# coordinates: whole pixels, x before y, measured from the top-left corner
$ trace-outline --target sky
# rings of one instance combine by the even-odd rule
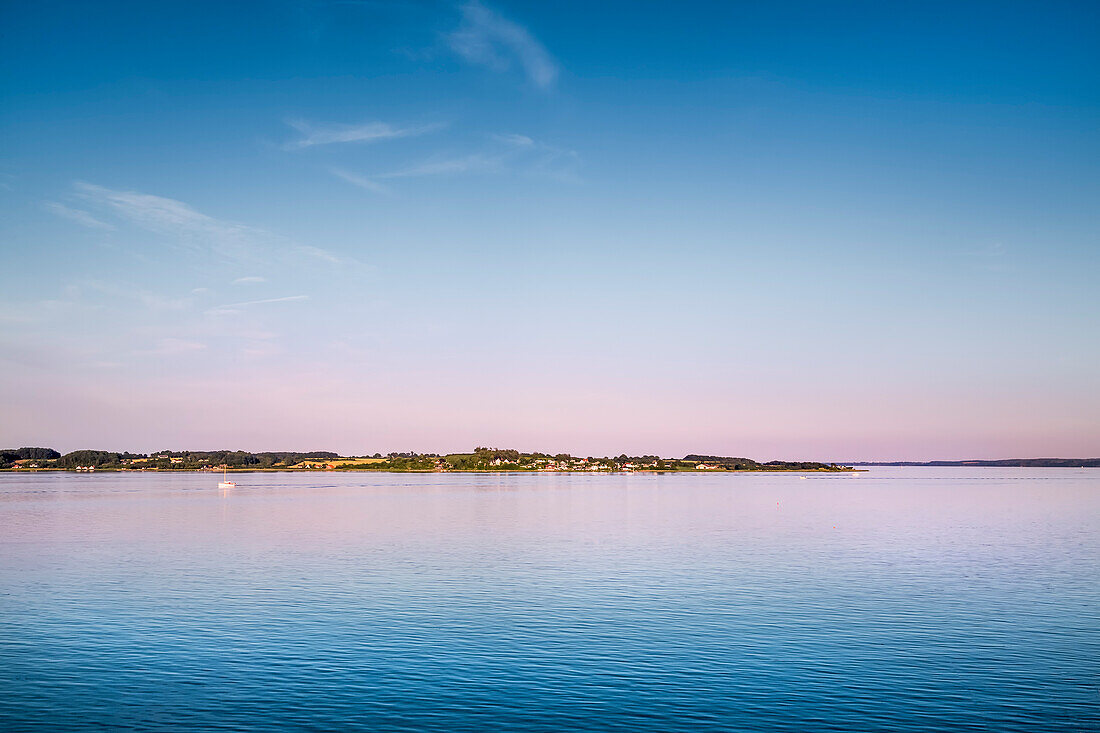
[[[453,452],[480,445],[590,455],[707,453],[770,460],[905,460],[1100,455],[1100,7],[1093,3],[509,2],[44,2],[0,4],[0,445],[112,450],[211,449]]]

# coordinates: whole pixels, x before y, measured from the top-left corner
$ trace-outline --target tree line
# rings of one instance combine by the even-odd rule
[[[32,447],[24,447],[16,449],[0,449],[0,468],[8,468],[15,464],[16,461],[31,460],[54,460],[60,458],[61,454],[57,451],[50,448]]]

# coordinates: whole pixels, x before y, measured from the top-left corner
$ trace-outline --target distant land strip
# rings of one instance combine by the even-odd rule
[[[969,460],[916,462],[906,461],[884,462],[851,462],[846,465],[852,466],[917,466],[940,467],[1085,467],[1100,467],[1100,458],[1030,458],[1027,459]]]
[[[831,463],[792,461],[759,462],[746,458],[690,454],[682,458],[663,458],[655,455],[604,457],[579,457],[568,454],[522,453],[516,450],[479,447],[469,453],[441,454],[408,452],[345,457],[330,451],[295,452],[195,451],[161,451],[148,454],[91,450],[77,450],[63,455],[53,448],[26,448],[0,450],[0,470],[149,471],[182,471],[261,470],[294,471],[306,470],[428,472],[526,471],[595,472],[674,471],[678,472],[767,471],[852,471],[852,467]]]

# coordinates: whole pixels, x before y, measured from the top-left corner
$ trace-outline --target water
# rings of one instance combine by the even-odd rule
[[[848,475],[547,475],[239,474],[237,489],[219,492],[214,475],[0,474],[0,730],[369,730],[373,731],[714,730],[1100,730],[1100,469],[903,469]]]

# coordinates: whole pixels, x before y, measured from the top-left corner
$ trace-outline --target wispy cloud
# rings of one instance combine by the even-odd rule
[[[322,260],[331,264],[358,264],[353,258],[341,258],[322,248],[309,245],[296,245],[293,249],[297,252],[313,258]]]
[[[490,137],[495,140],[509,146],[524,148],[533,146],[535,143],[533,139],[527,136],[513,133],[503,133],[501,134],[495,134]]]
[[[581,159],[575,151],[539,142],[525,135],[506,133],[489,135],[489,139],[494,143],[483,152],[457,156],[430,158],[407,167],[366,176],[334,168],[329,170],[332,174],[352,184],[376,193],[388,193],[390,189],[379,181],[424,177],[485,173],[494,174],[508,173],[549,178],[563,182],[575,183],[581,180],[577,172]]]
[[[394,171],[376,176],[376,178],[386,179],[449,175],[483,171],[500,171],[504,161],[502,156],[493,156],[481,154],[473,154],[459,157],[430,159],[407,168]]]
[[[576,151],[539,141],[525,135],[512,133],[493,134],[490,138],[512,150],[511,159],[517,161],[517,167],[521,172],[531,175],[550,178],[564,183],[577,183],[581,181],[578,171],[581,164],[581,157]]]
[[[190,252],[217,256],[235,262],[253,262],[270,258],[272,254],[285,256],[306,255],[335,263],[343,261],[331,253],[318,247],[297,245],[281,237],[259,228],[220,219],[201,213],[182,201],[140,192],[116,190],[85,182],[76,182],[74,186],[76,196],[98,212],[106,213],[134,227],[165,237],[168,243]]]
[[[44,206],[46,210],[58,216],[75,222],[87,228],[104,231],[110,231],[116,229],[113,225],[99,220],[89,213],[85,211],[72,208],[60,203],[54,202],[47,202]]]
[[[84,182],[77,182],[75,186],[78,197],[92,205],[100,207],[136,227],[183,242],[190,248],[195,249],[210,246],[223,255],[240,256],[244,250],[258,241],[271,239],[272,235],[259,229],[210,217],[175,199],[137,192],[115,190]]]
[[[422,135],[441,129],[444,125],[440,123],[401,127],[395,126],[388,123],[376,121],[354,124],[314,124],[299,120],[288,120],[286,123],[303,135],[299,139],[285,143],[284,148],[288,150],[302,149],[314,146],[338,143],[369,142]]]
[[[369,178],[355,174],[339,168],[330,168],[330,172],[337,177],[351,184],[372,192],[382,194],[389,193],[389,189],[385,186]]]
[[[268,304],[301,301],[305,301],[310,299],[308,295],[295,295],[282,297],[254,300],[222,305],[209,309],[204,312],[208,315],[228,315],[239,314],[245,309],[254,306]]]
[[[503,170],[506,158],[502,155],[471,154],[466,156],[432,158],[405,168],[373,175],[369,177],[334,168],[329,170],[332,174],[354,185],[374,193],[385,194],[391,191],[378,180],[457,175],[476,172],[498,172]]]
[[[239,308],[263,304],[309,300],[309,295],[296,295],[292,296],[288,296],[248,301],[230,304],[223,306],[229,308]]]
[[[233,280],[231,284],[237,284],[260,283],[266,282],[266,278],[259,276],[245,276],[243,277],[239,277]]]
[[[542,44],[523,26],[506,18],[477,1],[473,0],[462,6],[462,21],[459,27],[447,36],[447,42],[451,49],[468,62],[484,66],[496,71],[506,71],[517,61],[530,82],[540,89],[548,89],[553,86],[559,74],[559,66]]]
[[[577,184],[584,182],[579,172],[582,161],[581,157],[576,151],[552,146],[541,146],[528,167],[527,171],[530,175],[548,178],[562,183]]]

